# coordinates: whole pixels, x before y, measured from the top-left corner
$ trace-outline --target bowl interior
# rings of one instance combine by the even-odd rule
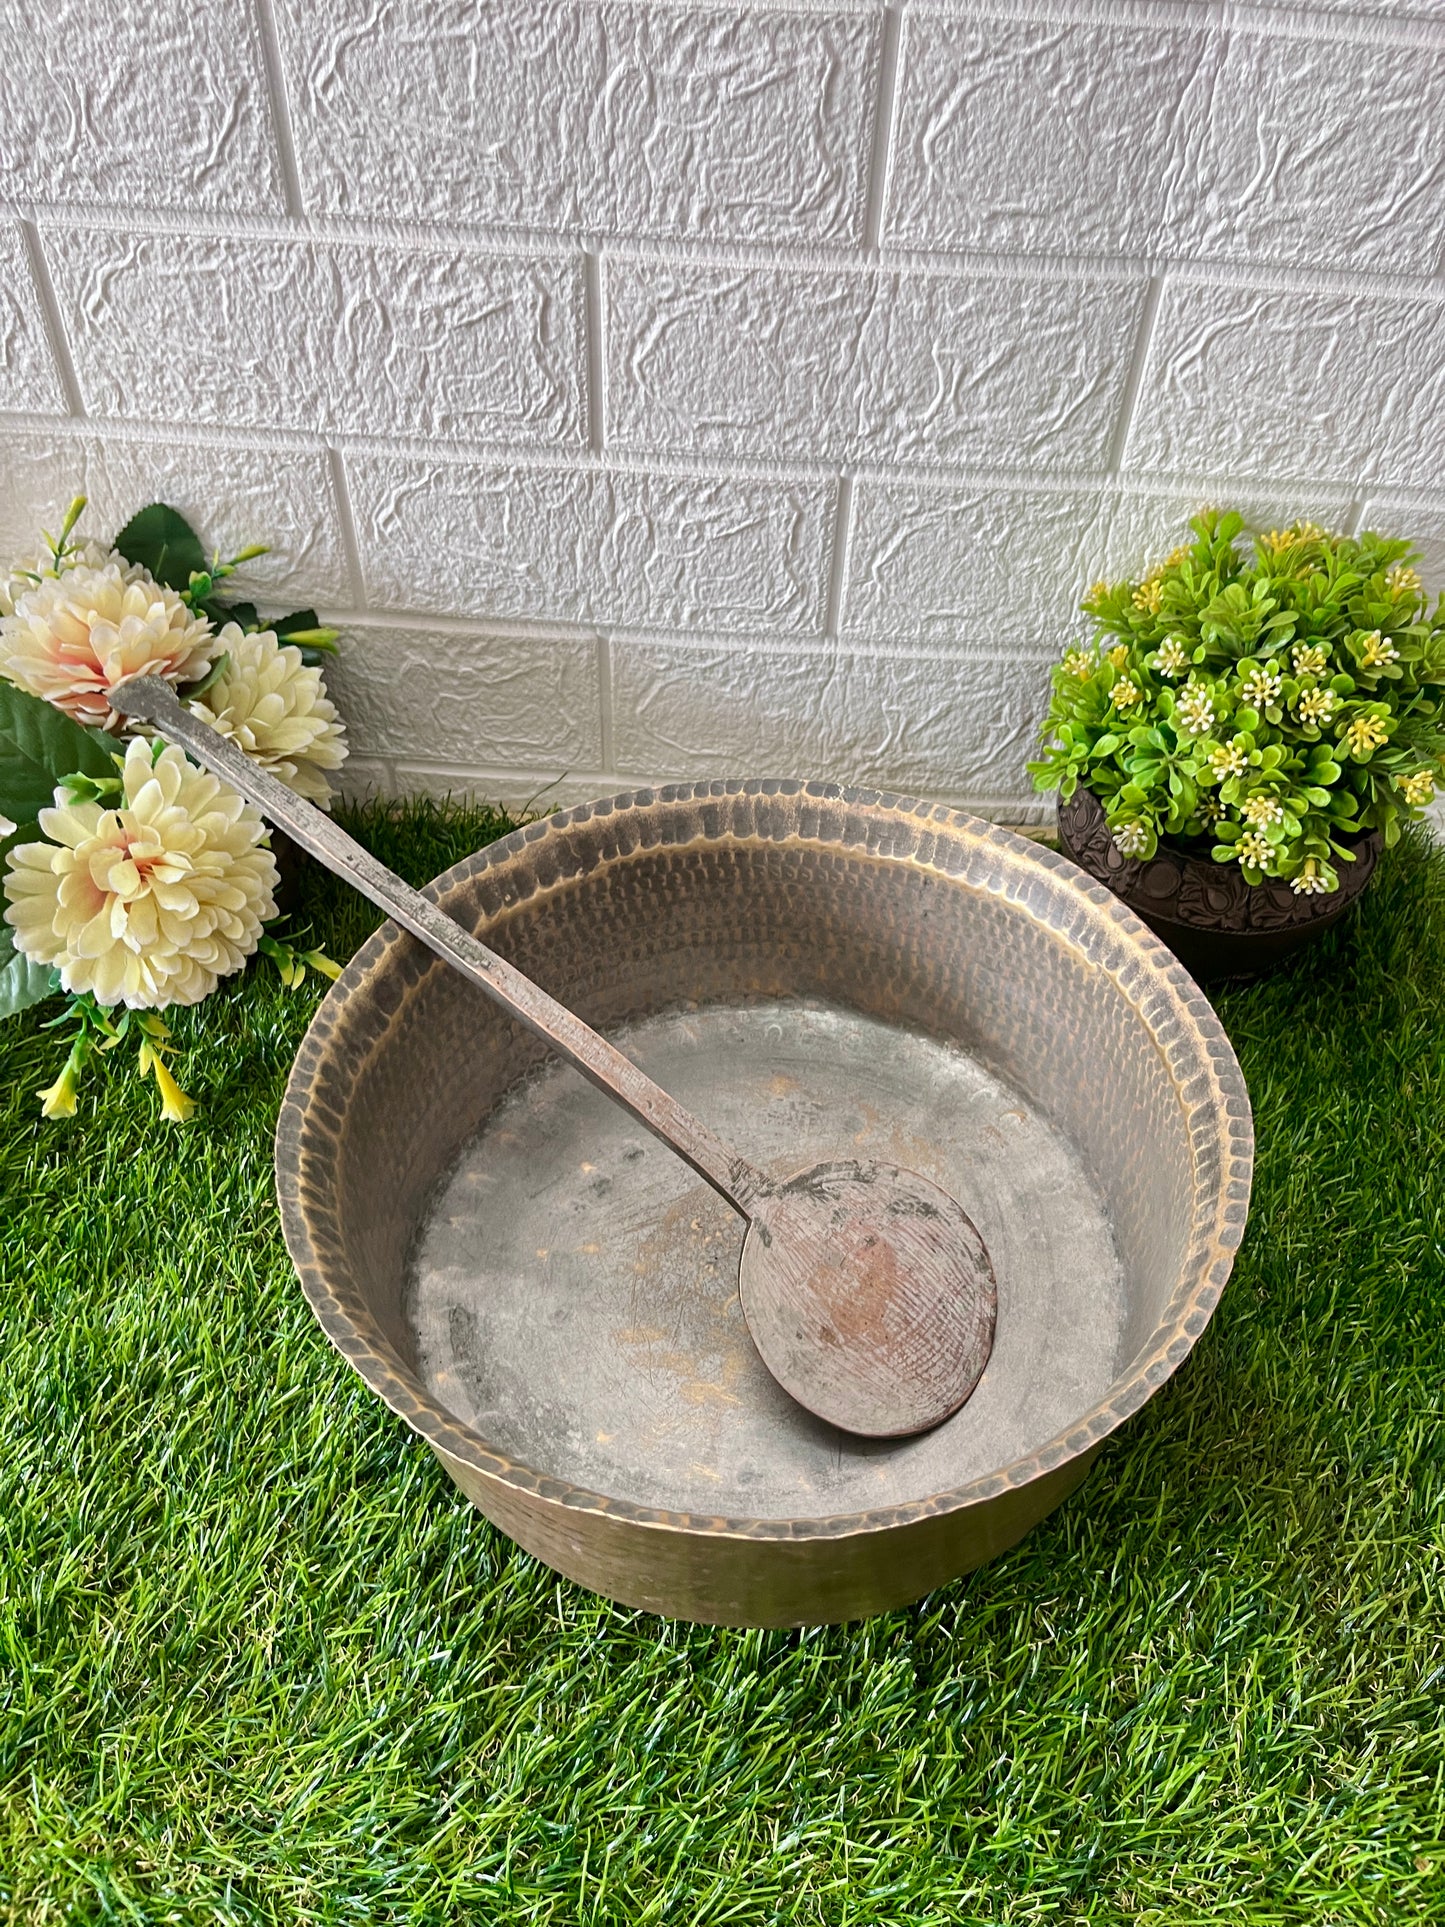
[[[617,1042],[755,1162],[784,1171],[830,1156],[881,1156],[923,1171],[959,1198],[988,1243],[999,1285],[999,1334],[981,1385],[959,1415],[919,1440],[869,1444],[832,1431],[791,1404],[753,1354],[735,1297],[742,1222],[689,1170],[457,976],[395,931],[371,940],[327,1001],[299,1058],[279,1137],[283,1208],[293,1252],[326,1328],[381,1393],[451,1455],[644,1511],[783,1521],[930,1503],[1057,1462],[1121,1420],[1175,1366],[1207,1319],[1242,1228],[1248,1188],[1248,1110],[1236,1063],[1199,992],[1134,918],[1062,860],[956,814],[819,790],[719,787],[723,793],[666,792],[549,820],[464,864],[436,885],[448,910]]]

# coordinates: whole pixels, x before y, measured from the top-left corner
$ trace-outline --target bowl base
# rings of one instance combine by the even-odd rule
[[[988,1367],[965,1407],[919,1438],[869,1441],[839,1432],[796,1406],[761,1364],[747,1333],[736,1291],[744,1222],[680,1161],[566,1066],[548,1063],[512,1091],[435,1188],[412,1249],[406,1301],[418,1372],[434,1398],[501,1451],[545,1475],[614,1498],[693,1515],[799,1520],[905,1503],[965,1485],[1031,1452],[1104,1396],[1118,1369],[1126,1288],[1107,1214],[1074,1149],[1037,1111],[960,1047],[811,999],[716,1005],[664,1013],[612,1034],[623,1051],[761,1166],[780,1173],[832,1158],[875,1158],[920,1171],[956,1198],[980,1230],[998,1277],[997,1333]]]

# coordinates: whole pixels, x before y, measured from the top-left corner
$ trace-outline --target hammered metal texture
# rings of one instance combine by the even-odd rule
[[[712,1623],[793,1624],[841,1620],[900,1605],[1012,1544],[1081,1480],[1100,1444],[1179,1367],[1217,1304],[1245,1226],[1253,1151],[1248,1098],[1235,1057],[1205,998],[1168,951],[1114,895],[1047,850],[943,806],[798,782],[719,782],[631,793],[531,824],[440,877],[429,890],[455,918],[604,1030],[682,1005],[805,995],[958,1043],[1029,1098],[1077,1150],[1111,1218],[1128,1290],[1120,1371],[1105,1397],[1037,1450],[962,1487],[882,1509],[831,1516],[763,1519],[662,1511],[570,1484],[502,1454],[432,1397],[419,1375],[403,1301],[408,1252],[433,1186],[544,1048],[391,924],[366,943],[323,1003],[299,1051],[277,1127],[277,1172],[284,1233],[308,1297],[326,1333],[376,1392],[429,1442],[467,1495],[525,1547],[574,1579],[628,1603]]]

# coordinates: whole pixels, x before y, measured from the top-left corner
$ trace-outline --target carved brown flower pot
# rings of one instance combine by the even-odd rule
[[[1163,940],[1198,981],[1253,978],[1267,972],[1340,919],[1366,888],[1382,849],[1382,835],[1375,830],[1355,840],[1355,862],[1339,866],[1339,890],[1327,895],[1296,895],[1285,882],[1270,879],[1251,887],[1236,865],[1219,863],[1161,843],[1153,857],[1143,860],[1126,858],[1114,843],[1099,800],[1081,785],[1057,811],[1062,852],[1122,899]]]

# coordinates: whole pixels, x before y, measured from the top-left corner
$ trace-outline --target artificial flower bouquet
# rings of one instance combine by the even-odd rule
[[[1116,846],[1128,858],[1149,858],[1163,838],[1222,864],[1236,864],[1250,886],[1277,877],[1303,896],[1336,891],[1339,861],[1353,862],[1352,840],[1372,829],[1397,842],[1401,819],[1424,811],[1445,771],[1445,595],[1430,609],[1409,544],[1369,532],[1351,539],[1304,521],[1244,543],[1241,515],[1208,510],[1190,522],[1194,537],[1140,579],[1096,583],[1081,605],[1095,632],[1056,666],[1041,756],[1029,766],[1039,789],[1058,788],[1065,802],[1081,784],[1099,799]]]
[[[277,868],[269,831],[258,813],[219,778],[191,763],[180,749],[151,740],[110,707],[109,691],[137,674],[162,677],[192,710],[301,795],[325,808],[347,749],[343,727],[326,693],[321,663],[338,638],[308,609],[265,624],[252,604],[226,599],[222,585],[262,547],[208,562],[198,538],[177,511],[155,503],[131,519],[109,548],[74,534],[86,501],[79,496],[41,554],[0,578],[0,839],[6,906],[0,930],[0,1016],[12,1015],[57,992],[68,1000],[56,1023],[75,1032],[60,1076],[40,1096],[45,1117],[74,1115],[81,1076],[97,1054],[131,1049],[140,1074],[155,1078],[165,1118],[183,1122],[194,1108],[166,1062],[174,1047],[161,1011],[200,1002],[260,950],[294,987],[310,967],[334,977],[338,968],[318,950],[302,950],[276,926]]]

